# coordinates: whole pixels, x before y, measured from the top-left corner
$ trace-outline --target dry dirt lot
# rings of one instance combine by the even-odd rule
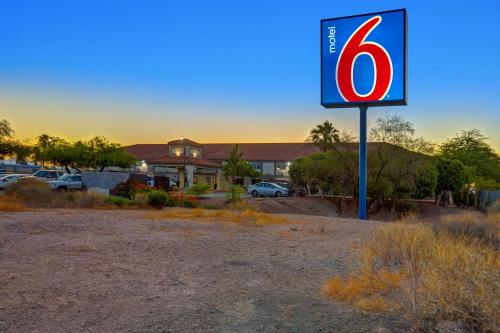
[[[320,293],[321,286],[327,278],[335,274],[344,274],[352,263],[354,249],[370,230],[378,226],[381,222],[350,220],[331,217],[290,216],[291,224],[251,227],[219,222],[160,220],[145,219],[145,211],[47,210],[0,214],[0,332],[350,332],[399,332],[408,330],[408,323],[399,317],[363,313],[346,304],[325,300]]]

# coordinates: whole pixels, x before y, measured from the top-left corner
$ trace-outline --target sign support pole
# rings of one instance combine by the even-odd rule
[[[359,149],[359,208],[358,215],[359,219],[367,219],[366,211],[367,191],[367,112],[368,106],[364,105],[359,106],[360,112],[360,126]]]

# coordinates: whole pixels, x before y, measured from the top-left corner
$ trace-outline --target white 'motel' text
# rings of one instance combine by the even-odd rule
[[[328,37],[329,41],[329,53],[335,53],[336,51],[336,40],[335,33],[336,35],[336,30],[335,26],[331,27],[328,27],[329,33]]]

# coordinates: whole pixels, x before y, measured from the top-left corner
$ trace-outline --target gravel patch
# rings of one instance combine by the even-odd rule
[[[326,300],[320,294],[321,285],[332,275],[346,274],[354,258],[355,249],[368,232],[379,226],[381,222],[295,215],[289,215],[290,224],[255,227],[246,227],[229,223],[176,220],[147,220],[145,211],[45,210],[16,213],[0,213],[0,332],[350,332],[405,332],[409,326],[403,319],[395,316],[364,313],[347,304]]]

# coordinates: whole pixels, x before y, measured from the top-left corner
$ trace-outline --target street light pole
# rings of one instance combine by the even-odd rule
[[[184,138],[182,137],[181,136],[181,140],[183,143],[183,174],[184,180],[183,178],[184,187],[186,187],[186,179],[187,181],[186,172],[187,172],[186,167],[186,142]]]

